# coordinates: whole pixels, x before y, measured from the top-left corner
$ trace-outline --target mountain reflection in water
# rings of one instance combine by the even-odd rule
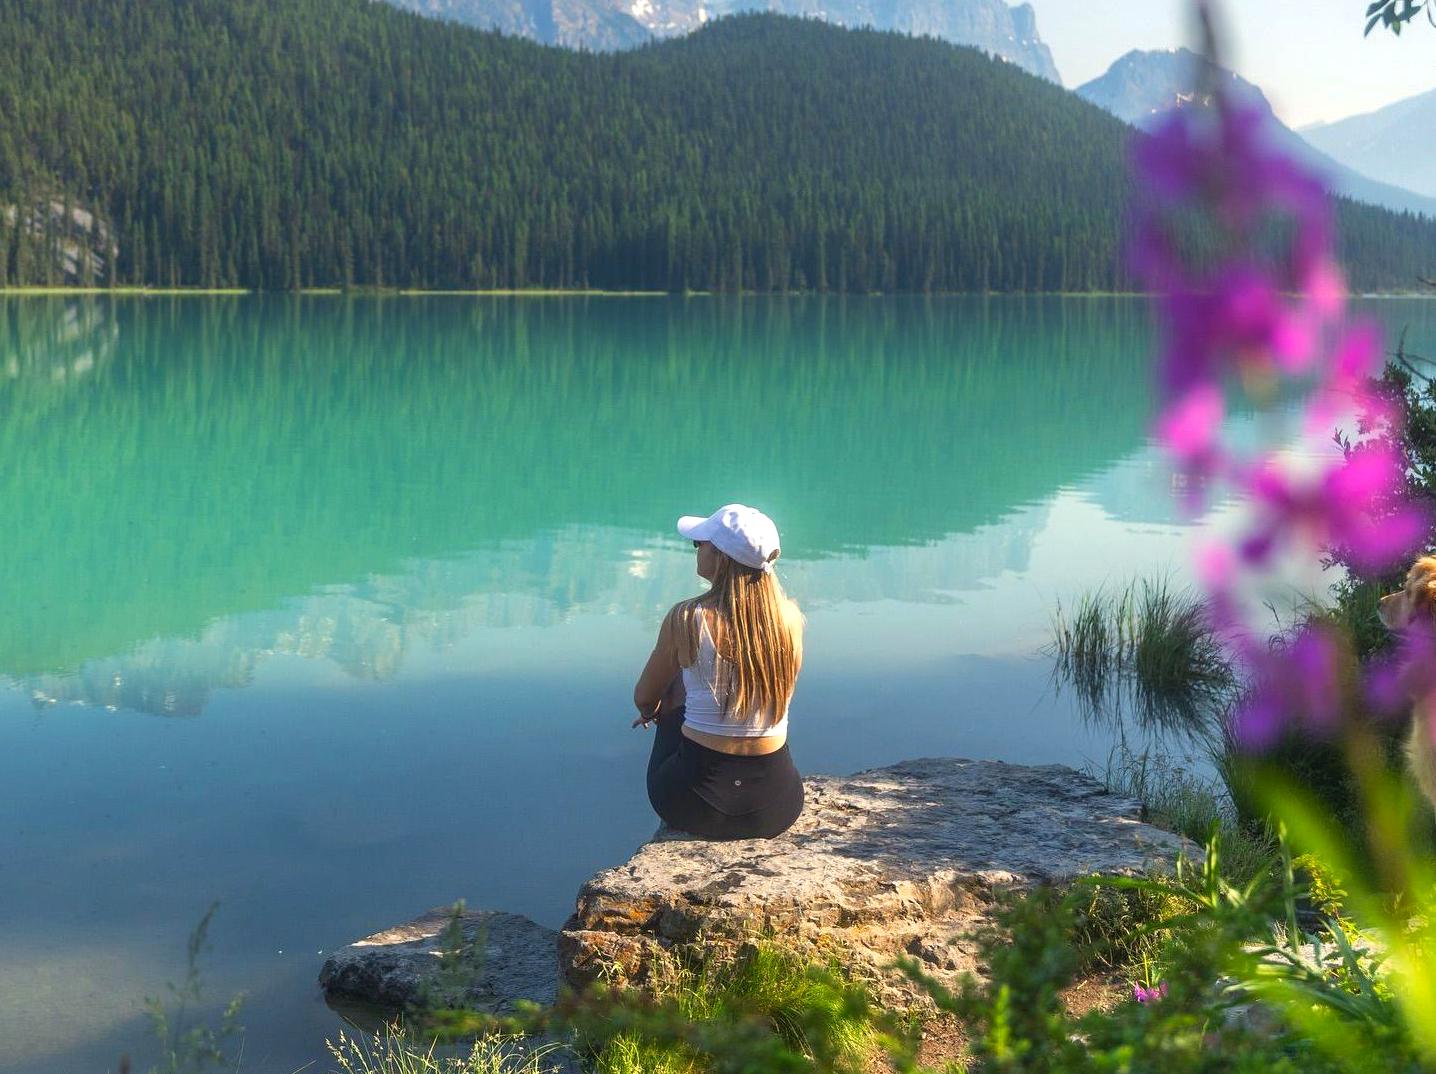
[[[0,490],[15,520],[0,589],[14,614],[0,624],[0,672],[29,689],[39,705],[64,699],[169,714],[198,714],[212,688],[242,686],[266,653],[328,658],[360,678],[392,675],[408,647],[485,625],[560,619],[577,608],[605,607],[643,614],[687,587],[692,569],[670,533],[674,514],[737,499],[775,506],[785,533],[785,568],[805,566],[818,599],[933,601],[978,585],[996,569],[1019,569],[1046,496],[1140,447],[1148,416],[1145,315],[1139,303],[1044,299],[364,299],[258,298],[0,301],[0,450],[23,463],[4,468]],[[962,555],[933,545],[956,535]]]

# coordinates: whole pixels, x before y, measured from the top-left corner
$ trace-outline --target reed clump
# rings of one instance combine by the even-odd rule
[[[1069,610],[1059,605],[1054,615],[1049,653],[1055,657],[1054,678],[1075,691],[1086,719],[1103,722],[1118,722],[1131,715],[1143,729],[1179,733],[1210,740],[1220,729],[1239,688],[1238,679],[1211,624],[1204,601],[1189,589],[1175,589],[1167,579],[1142,579],[1114,592],[1100,590],[1081,596]]]

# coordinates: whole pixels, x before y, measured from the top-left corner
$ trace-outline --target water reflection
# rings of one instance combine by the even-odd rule
[[[279,609],[228,615],[212,621],[194,638],[155,638],[140,643],[123,655],[83,661],[76,671],[33,674],[12,680],[40,711],[57,704],[74,703],[176,716],[199,715],[213,690],[249,685],[260,662],[281,655],[330,662],[352,680],[391,680],[415,648],[443,649],[485,627],[549,627],[584,613],[648,616],[694,586],[691,555],[660,544],[653,535],[599,527],[536,537],[556,546],[552,561],[614,565],[555,595],[545,576],[528,569],[533,549],[505,541],[499,547],[452,558],[419,561],[409,573],[373,576],[361,583],[327,587],[324,593],[286,600]],[[862,555],[840,554],[792,565],[787,584],[810,609],[839,601],[893,600],[945,604],[1005,571],[1024,571],[1032,539],[1045,525],[1049,509],[1041,505],[1019,509],[1002,522],[927,545],[871,548]]]
[[[63,385],[87,375],[112,354],[120,333],[109,303],[61,301],[50,303],[27,303],[36,315],[20,317],[4,315],[5,305],[0,302],[0,367],[6,380],[24,380],[41,384]]]
[[[675,511],[738,498],[781,504],[788,563],[843,557],[829,593],[925,600],[975,583],[996,564],[1016,565],[1033,522],[1022,509],[1137,447],[1147,418],[1140,305],[1048,300],[291,300],[232,299],[0,302],[1,365],[22,371],[0,387],[0,452],[24,463],[4,468],[0,489],[14,520],[0,591],[14,614],[0,625],[0,670],[41,697],[179,713],[198,712],[210,688],[243,685],[254,660],[267,651],[325,656],[362,677],[392,674],[412,634],[463,631],[474,602],[525,608],[524,615],[561,615],[578,606],[646,607],[673,592],[672,579],[649,574]],[[984,532],[952,571],[878,552]],[[86,377],[52,375],[84,365]]]

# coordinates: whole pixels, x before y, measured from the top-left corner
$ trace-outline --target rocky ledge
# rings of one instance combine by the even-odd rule
[[[663,829],[621,866],[598,873],[579,891],[576,910],[553,944],[553,933],[514,915],[469,915],[467,934],[485,936],[488,949],[473,996],[489,1009],[501,1009],[505,998],[550,998],[558,978],[577,987],[601,977],[615,983],[642,986],[669,955],[719,953],[764,935],[823,959],[832,956],[872,983],[887,1002],[908,1002],[913,992],[891,968],[897,955],[913,955],[937,978],[950,980],[975,966],[972,934],[989,921],[997,898],[1004,890],[1068,881],[1092,873],[1132,873],[1170,863],[1183,840],[1141,822],[1138,803],[1108,794],[1098,782],[1065,766],[1030,767],[955,759],[924,759],[842,777],[810,777],[804,816],[778,839],[718,843]],[[412,1002],[439,963],[437,939],[448,913],[439,909],[405,926],[367,938],[329,959],[320,978],[325,990],[395,1005]]]
[[[1001,891],[1048,882],[1060,884],[1091,873],[1131,873],[1170,863],[1183,840],[1141,822],[1139,803],[1108,794],[1098,782],[1064,766],[1030,767],[955,759],[924,759],[843,777],[809,778],[804,816],[779,839],[715,843],[664,830],[623,865],[595,875],[579,892],[576,912],[562,928],[558,958],[566,982],[578,987],[600,976],[641,985],[668,950],[720,951],[755,936],[770,935],[821,958],[832,955],[875,985],[885,1000],[911,1000],[913,991],[891,968],[898,955],[913,955],[939,980],[977,969],[972,934],[988,921]]]

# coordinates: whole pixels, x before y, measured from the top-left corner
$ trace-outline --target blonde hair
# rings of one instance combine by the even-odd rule
[[[742,719],[759,712],[766,715],[770,724],[778,722],[787,710],[801,663],[803,618],[796,604],[786,596],[773,571],[748,568],[715,548],[716,564],[710,591],[685,603],[690,611],[701,614],[705,607],[718,612],[719,629],[713,633],[718,660],[714,691],[728,714]],[[688,618],[690,652],[697,649],[697,615]]]

